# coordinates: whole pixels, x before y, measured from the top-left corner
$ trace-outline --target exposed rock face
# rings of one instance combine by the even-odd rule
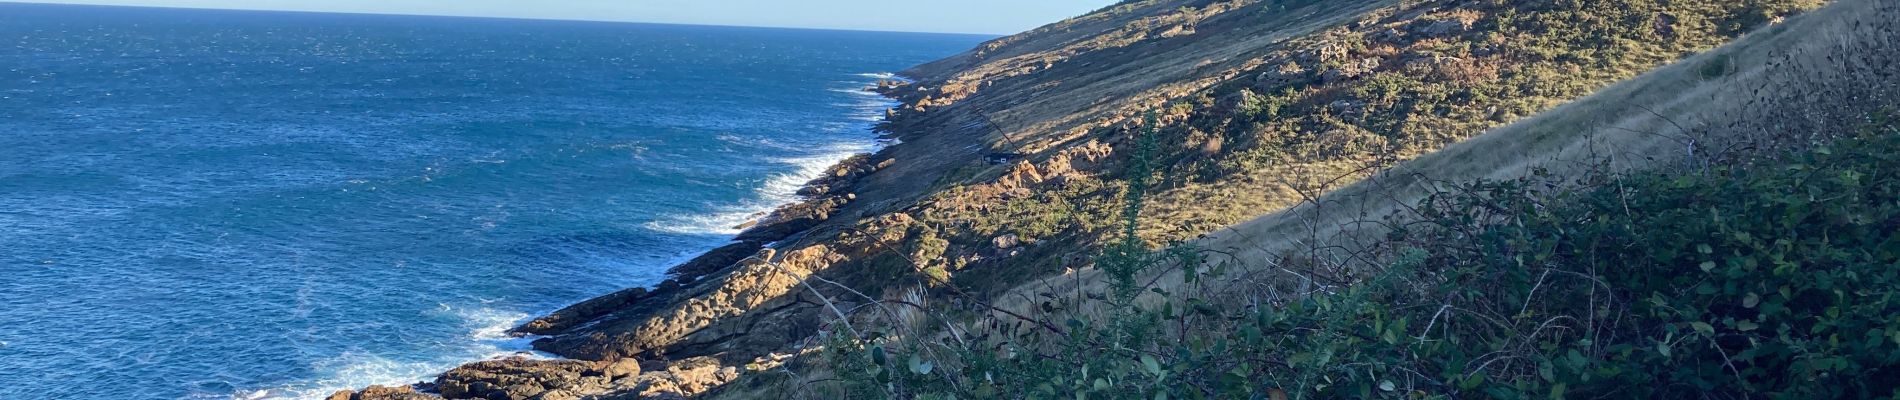
[[[666,398],[685,398],[693,394],[702,393],[739,377],[738,368],[722,365],[712,358],[700,357],[673,363],[663,370],[641,375],[633,388],[625,393],[645,399]]]
[[[992,238],[992,243],[998,250],[1006,250],[1014,248],[1021,244],[1020,238],[1014,234],[1009,234],[1007,235],[999,236],[993,239]]]
[[[825,175],[807,184],[799,193],[809,199],[802,202],[780,208],[758,221],[735,239],[741,242],[775,242],[808,230],[831,218],[833,213],[856,198],[849,190],[864,176],[888,166],[893,161],[886,159],[874,164],[870,155],[858,155],[830,168]]]
[[[437,390],[447,399],[525,400],[538,399],[577,399],[583,393],[606,392],[611,381],[601,363],[559,360],[535,360],[520,358],[478,362],[462,366],[440,376],[436,382]]]
[[[534,342],[537,349],[584,360],[617,360],[632,357],[651,358],[715,354],[733,346],[731,338],[744,336],[743,341],[786,342],[785,337],[747,333],[794,325],[798,327],[785,332],[805,332],[814,327],[814,322],[774,315],[770,322],[735,318],[752,310],[810,304],[793,296],[787,297],[810,271],[823,268],[841,258],[821,245],[790,251],[781,257],[765,244],[785,240],[820,225],[858,196],[849,191],[864,175],[895,165],[895,160],[856,156],[829,169],[826,174],[807,185],[800,193],[810,197],[807,201],[777,209],[738,237],[736,242],[714,250],[670,270],[676,276],[652,290],[631,289],[583,302],[532,321],[514,331],[518,333],[555,336]]]
[[[737,240],[742,241],[769,242],[779,240],[812,228],[830,218],[831,213],[837,210],[843,199],[826,197],[807,201],[780,209],[763,219],[755,226],[739,235]]]
[[[1033,164],[1025,160],[1019,162],[1012,168],[1010,172],[999,180],[1000,185],[1009,188],[1023,188],[1032,186],[1043,182],[1045,178],[1043,173]]]
[[[808,184],[800,193],[813,197],[801,203],[786,206],[768,215],[737,237],[734,243],[712,250],[687,262],[674,267],[669,272],[675,276],[651,291],[644,288],[632,288],[582,302],[534,320],[511,331],[520,334],[548,335],[568,333],[576,328],[619,311],[638,308],[634,303],[651,299],[677,298],[688,284],[731,267],[756,253],[768,243],[781,240],[807,230],[829,219],[832,213],[856,198],[855,194],[833,190],[850,187],[866,174],[894,164],[887,159],[873,166],[869,155],[859,155],[849,159],[827,170],[827,174]]]
[[[1366,58],[1360,60],[1348,63],[1340,67],[1328,70],[1323,75],[1323,80],[1328,83],[1336,83],[1348,80],[1357,79],[1375,72],[1382,63],[1378,58]]]
[[[538,318],[512,330],[511,332],[542,335],[565,331],[607,313],[624,308],[635,302],[648,297],[648,289],[635,287],[592,299],[564,308],[549,315]]]
[[[439,397],[421,393],[410,387],[396,387],[372,386],[360,391],[340,391],[330,396],[325,400],[439,400]]]
[[[694,395],[737,374],[729,365],[795,346],[819,333],[829,317],[828,300],[847,310],[865,301],[830,284],[872,290],[910,283],[892,277],[909,275],[904,257],[926,253],[943,258],[922,263],[953,264],[978,272],[987,267],[1033,265],[1062,255],[1047,250],[1061,238],[993,232],[948,239],[939,214],[955,211],[997,214],[1008,201],[1067,188],[1087,190],[1100,185],[1126,138],[1113,130],[1133,131],[1142,113],[1220,87],[1249,89],[1252,93],[1209,97],[1208,103],[1227,116],[1284,92],[1317,91],[1339,95],[1290,111],[1362,118],[1373,105],[1343,85],[1383,71],[1481,69],[1494,44],[1476,43],[1468,53],[1439,55],[1391,45],[1470,37],[1475,16],[1449,14],[1421,5],[1412,16],[1369,13],[1392,2],[1373,0],[1312,1],[1303,9],[1253,13],[1266,5],[1254,0],[1164,0],[1131,3],[1123,10],[1100,13],[987,43],[977,50],[905,72],[918,83],[879,85],[878,91],[903,102],[878,129],[906,143],[839,164],[799,192],[808,200],[763,216],[730,244],[672,270],[676,277],[651,290],[631,289],[578,304],[527,324],[516,332],[548,336],[533,343],[537,349],[592,362],[642,360],[647,363],[632,377],[592,364],[497,364],[460,372],[453,381],[463,391],[515,395],[569,395],[576,387],[602,390],[606,399]],[[1195,144],[1207,157],[1257,145],[1260,137],[1283,133],[1234,130]],[[1363,135],[1341,132],[1308,132],[1325,145]],[[1179,125],[1199,109],[1164,116],[1163,125]],[[950,242],[921,251],[925,241]],[[1461,71],[1475,81],[1488,75]],[[526,381],[501,375],[537,376]],[[990,164],[987,155],[1007,155]],[[1044,263],[1079,265],[1080,260]]]
[[[817,303],[787,295],[801,289],[805,277],[844,259],[825,246],[820,245],[787,252],[774,264],[756,257],[748,259],[730,273],[675,290],[657,293],[651,299],[616,311],[601,318],[598,323],[534,342],[536,349],[588,360],[611,360],[629,357],[693,356],[720,353],[746,341],[785,341],[785,332],[806,332],[817,321],[801,321],[797,318],[753,318],[767,315],[748,315],[751,311],[813,306]]]
[[[631,359],[597,362],[565,360],[543,360],[515,357],[477,362],[461,366],[442,375],[431,385],[425,384],[425,388],[440,393],[423,393],[412,387],[394,387],[374,386],[358,391],[339,391],[325,400],[452,400],[471,399],[494,400],[580,400],[685,398],[701,393],[738,377],[738,370],[711,358],[693,358],[670,364],[654,363],[656,370],[645,371],[641,362]]]
[[[669,271],[676,279],[686,282],[690,282],[732,266],[740,261],[757,253],[767,243],[758,241],[740,241],[710,251],[687,262],[674,267]]]

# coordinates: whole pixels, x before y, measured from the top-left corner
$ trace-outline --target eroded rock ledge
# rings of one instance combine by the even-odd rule
[[[716,360],[709,358],[688,359],[673,363],[642,362],[632,359],[609,361],[546,360],[515,357],[466,364],[442,375],[433,382],[398,388],[376,386],[360,391],[343,391],[330,396],[327,400],[419,400],[442,399],[539,400],[604,400],[678,398],[704,391],[720,383],[737,378],[737,368],[723,366]],[[423,393],[419,388],[435,393]]]
[[[740,375],[735,365],[804,337],[816,329],[816,320],[793,315],[774,318],[736,318],[764,310],[781,310],[817,304],[791,294],[809,274],[841,258],[820,245],[779,254],[772,244],[796,240],[858,198],[852,191],[864,176],[894,164],[891,159],[859,154],[836,165],[799,191],[805,201],[783,207],[757,220],[731,243],[671,268],[671,278],[652,288],[631,288],[580,302],[512,329],[511,334],[545,336],[532,344],[536,349],[571,359],[551,360],[514,357],[470,363],[438,376],[435,380],[404,387],[376,387],[335,393],[327,400],[401,400],[440,399],[547,400],[682,398],[704,392]]]

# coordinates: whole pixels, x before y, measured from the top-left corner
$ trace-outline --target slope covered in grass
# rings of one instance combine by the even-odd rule
[[[578,360],[646,364],[645,372],[602,383],[635,394],[698,394],[744,374],[749,383],[722,393],[767,396],[826,379],[822,372],[800,369],[812,356],[786,360],[846,331],[859,340],[916,319],[925,325],[904,336],[946,335],[956,340],[995,313],[1066,315],[1056,293],[1089,293],[1107,282],[1094,276],[1102,248],[1125,243],[1124,250],[1195,240],[1204,248],[1259,263],[1235,266],[1242,272],[1299,266],[1310,279],[1292,286],[1341,287],[1364,262],[1339,262],[1364,246],[1338,244],[1339,254],[1315,251],[1295,257],[1284,250],[1321,248],[1316,239],[1338,236],[1358,220],[1391,209],[1302,206],[1265,220],[1247,221],[1306,203],[1335,204],[1351,197],[1325,195],[1343,189],[1364,199],[1412,192],[1374,188],[1416,184],[1375,175],[1399,164],[1416,166],[1393,175],[1427,171],[1453,178],[1484,175],[1547,153],[1568,154],[1581,149],[1565,135],[1587,125],[1643,115],[1599,99],[1596,112],[1564,112],[1528,119],[1605,88],[1677,101],[1640,103],[1662,112],[1694,106],[1700,100],[1671,96],[1709,87],[1699,82],[1748,78],[1760,52],[1742,50],[1734,59],[1669,70],[1705,76],[1648,89],[1610,85],[1705,51],[1824,4],[1821,0],[1139,0],[986,44],[962,55],[907,71],[914,81],[880,88],[903,103],[882,127],[902,143],[835,167],[805,191],[810,200],[767,216],[734,243],[681,266],[667,283],[602,296],[533,321],[514,332],[539,335],[535,348]],[[1519,122],[1548,128],[1507,138],[1457,145],[1488,130]],[[1136,230],[1123,229],[1131,193],[1142,193]],[[523,376],[474,367],[459,376]],[[1666,146],[1644,139],[1627,143],[1658,152]],[[1253,280],[1273,289],[1289,280],[1270,277]],[[1173,285],[1183,280],[1178,271],[1156,282]],[[594,368],[556,362],[565,372]],[[537,379],[510,379],[524,387]]]
[[[1160,253],[1110,248],[1092,259],[1098,268],[1021,287],[1001,297],[1002,310],[967,322],[945,312],[956,334],[891,338],[834,343],[827,364],[848,382],[824,389],[869,395],[986,397],[1447,398],[1603,397],[1618,398],[1869,398],[1895,395],[1900,372],[1899,240],[1900,168],[1899,75],[1900,3],[1849,0],[1616,86],[1569,105],[1425,156],[1299,206]]]

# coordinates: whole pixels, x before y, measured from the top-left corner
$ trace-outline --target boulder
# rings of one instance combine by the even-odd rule
[[[612,379],[598,367],[620,365],[620,363],[598,363],[568,360],[540,360],[516,357],[467,364],[445,373],[436,380],[437,388],[443,397],[449,399],[525,400],[545,399],[544,395],[580,397],[576,393],[604,393],[610,390],[608,384]]]
[[[1380,58],[1366,58],[1356,61],[1347,63],[1339,67],[1328,70],[1323,74],[1323,80],[1327,83],[1337,83],[1357,79],[1375,72],[1381,64]]]
[[[1014,234],[1009,234],[1007,235],[999,236],[992,239],[993,245],[998,249],[1006,250],[1018,246],[1021,242],[1018,236]]]
[[[613,361],[602,362],[599,368],[600,372],[611,380],[640,375],[642,371],[641,361],[636,359],[627,358]]]
[[[998,179],[998,185],[1007,188],[1026,188],[1042,182],[1045,178],[1039,169],[1033,164],[1025,160],[1019,160],[1017,164],[1004,176]]]
[[[737,368],[723,365],[716,359],[709,357],[696,357],[674,362],[663,370],[655,371],[640,375],[638,384],[629,392],[641,399],[683,399],[700,394],[736,379],[740,376]]]
[[[369,387],[360,391],[339,391],[326,398],[326,400],[440,400],[440,397],[417,392],[414,388],[406,386],[396,387],[379,386]]]
[[[1275,68],[1268,69],[1257,77],[1253,88],[1262,93],[1275,93],[1288,86],[1307,81],[1310,77],[1309,71],[1297,63],[1288,61]]]

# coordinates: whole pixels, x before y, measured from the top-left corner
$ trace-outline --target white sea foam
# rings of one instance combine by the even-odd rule
[[[647,228],[657,231],[680,234],[699,235],[735,235],[743,231],[737,226],[758,218],[780,206],[798,201],[797,192],[807,183],[823,175],[829,167],[856,154],[875,151],[880,146],[876,143],[843,143],[830,146],[817,155],[797,158],[779,159],[772,161],[792,167],[792,171],[775,174],[754,192],[753,198],[717,207],[714,213],[669,216],[646,224]]]
[[[739,226],[779,207],[800,200],[796,192],[812,180],[822,176],[829,167],[856,154],[872,152],[897,143],[894,139],[865,137],[865,141],[833,144],[808,156],[773,160],[791,167],[791,171],[774,175],[755,191],[753,198],[719,206],[714,213],[666,216],[645,225],[648,229],[663,232],[694,235],[735,235],[743,231]],[[850,103],[832,103],[836,107],[849,108],[843,115],[846,124],[836,128],[832,123],[826,123],[826,131],[845,131],[856,130],[867,133],[874,124],[883,120],[885,111],[899,103],[860,87],[828,89],[833,92],[850,94],[859,97]],[[895,73],[865,73],[857,76],[879,79],[894,79]],[[871,82],[846,82],[852,84],[867,85]]]
[[[249,400],[321,399],[339,390],[358,389],[373,385],[404,385],[426,380],[462,363],[526,353],[539,358],[553,358],[546,354],[529,352],[529,344],[534,338],[510,338],[506,331],[530,316],[523,312],[499,310],[478,305],[462,306],[443,304],[428,315],[458,319],[468,331],[466,341],[425,360],[398,359],[365,352],[349,352],[314,364],[311,368],[320,372],[320,377],[312,381],[287,387],[234,393],[230,398]],[[853,155],[875,151],[898,142],[891,138],[874,139],[867,135],[866,140],[831,144],[802,156],[770,160],[788,167],[789,171],[773,175],[756,190],[751,198],[718,207],[713,213],[664,217],[647,225],[648,229],[681,234],[735,235],[742,231],[737,226],[799,199],[796,193],[804,184],[823,175],[829,167]],[[859,88],[841,89],[832,90],[860,97],[852,103],[837,105],[850,110],[843,115],[853,128],[868,132],[872,123],[882,120],[884,110],[897,104],[876,93]],[[861,74],[867,78],[894,79],[894,73]],[[725,134],[720,140],[755,140]]]
[[[868,98],[870,97],[883,98],[881,94],[860,88],[836,88],[827,90],[838,93],[845,93]]]
[[[307,400],[322,399],[338,391],[359,389],[374,385],[397,386],[418,382],[452,367],[450,363],[399,361],[372,354],[357,352],[347,352],[341,355],[314,363],[311,367],[323,375],[311,381],[279,388],[249,391],[240,391],[231,395],[229,399],[262,400]]]
[[[506,331],[527,318],[528,313],[499,310],[481,306],[458,306],[442,304],[424,314],[432,316],[454,318],[467,330],[466,341],[437,352],[436,356],[421,360],[389,358],[383,355],[354,351],[314,363],[311,368],[321,375],[311,381],[280,388],[239,392],[232,395],[232,399],[257,400],[288,400],[321,399],[341,390],[354,390],[374,385],[397,386],[430,380],[434,376],[466,362],[524,354],[532,358],[552,358],[547,354],[530,352],[531,337],[517,338],[509,337]]]
[[[529,318],[527,313],[515,311],[505,311],[484,307],[456,307],[442,303],[441,308],[457,316],[469,330],[471,339],[483,341],[500,341],[514,339],[507,335],[506,331]]]

